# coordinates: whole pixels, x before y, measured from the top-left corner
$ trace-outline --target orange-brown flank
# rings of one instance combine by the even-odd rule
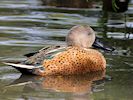
[[[104,70],[106,67],[106,63],[105,59],[101,53],[96,50],[92,49],[85,49],[78,47],[70,47],[65,51],[64,51],[61,53],[55,56],[53,59],[49,60],[44,60],[43,65],[45,69],[44,74],[47,75],[59,74],[62,75],[77,74],[81,74],[94,71]]]

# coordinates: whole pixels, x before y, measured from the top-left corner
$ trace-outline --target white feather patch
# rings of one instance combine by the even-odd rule
[[[17,67],[21,68],[32,69],[42,67],[40,66],[36,66],[28,65],[20,64],[8,63],[4,62],[4,64]]]

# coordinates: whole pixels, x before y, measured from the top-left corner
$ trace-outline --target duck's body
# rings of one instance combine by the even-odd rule
[[[104,70],[106,66],[106,62],[102,54],[96,50],[92,49],[88,49],[77,47],[68,47],[67,50],[60,53],[56,55],[56,56],[49,60],[44,60],[43,62],[43,66],[45,69],[46,70],[42,73],[41,74],[42,76],[45,75],[62,74],[60,75],[80,74],[83,74],[88,72],[95,71]]]
[[[21,72],[24,73],[25,71],[29,71],[27,72],[30,73],[43,76],[48,75],[64,75],[79,74],[83,74],[88,72],[92,72],[96,71],[103,70],[106,68],[106,61],[104,57],[99,51],[92,49],[91,50],[91,46],[95,40],[95,35],[93,30],[88,26],[76,26],[72,28],[69,33],[66,40],[67,40],[68,47],[56,47],[51,50],[48,48],[40,50],[39,52],[35,54],[30,56],[28,54],[28,59],[20,64],[5,63],[12,66],[13,66]],[[23,72],[22,70],[23,68]]]

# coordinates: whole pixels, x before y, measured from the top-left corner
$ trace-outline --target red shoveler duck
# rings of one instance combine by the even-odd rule
[[[32,74],[44,76],[49,75],[65,75],[80,74],[84,74],[90,72],[94,72],[102,70],[105,70],[106,66],[106,61],[104,57],[99,51],[92,48],[92,45],[94,45],[95,37],[95,33],[91,27],[86,25],[82,26],[83,25],[79,25],[72,27],[66,37],[67,47],[55,46],[44,48],[35,53],[26,54],[25,56],[27,56],[27,60],[24,61],[20,63],[14,64],[16,63],[4,63],[11,66],[12,66],[24,74]],[[102,48],[104,47],[99,47]]]

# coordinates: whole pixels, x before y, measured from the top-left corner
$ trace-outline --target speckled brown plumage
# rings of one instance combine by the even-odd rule
[[[78,47],[69,47],[67,50],[59,54],[52,59],[48,60],[44,60],[43,65],[45,68],[45,69],[44,73],[41,73],[41,75],[47,75],[60,74],[64,75],[75,74],[81,74],[89,72],[101,70],[105,69],[106,65],[106,62],[104,58],[101,53],[96,50],[92,49],[86,49]]]

